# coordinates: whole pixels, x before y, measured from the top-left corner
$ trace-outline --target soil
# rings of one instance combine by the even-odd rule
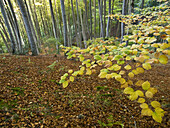
[[[98,71],[90,76],[83,75],[76,78],[74,82],[70,83],[68,87],[64,88],[59,83],[60,77],[70,69],[78,70],[78,67],[80,63],[74,60],[67,60],[64,56],[60,55],[55,56],[53,55],[31,56],[20,56],[0,55],[0,127],[7,128],[15,127],[18,128],[22,127],[31,128],[55,128],[53,127],[61,128],[67,127],[78,128],[91,128],[106,127],[121,128],[124,124],[124,128],[166,128],[170,127],[170,116],[169,112],[170,104],[170,65],[152,65],[152,69],[134,78],[137,79],[148,80],[151,84],[151,86],[157,88],[158,92],[151,100],[159,101],[166,112],[161,123],[155,122],[152,117],[142,116],[141,111],[140,104],[135,101],[130,101],[123,93],[123,89],[120,88],[120,83],[113,79],[111,80],[102,79],[98,78]],[[54,68],[47,67],[52,64],[55,60],[57,62]]]

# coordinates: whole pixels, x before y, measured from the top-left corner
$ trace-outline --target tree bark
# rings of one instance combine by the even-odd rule
[[[49,0],[50,10],[52,19],[53,31],[55,39],[57,40],[57,36],[56,23],[53,10],[52,4],[51,0]],[[59,47],[57,41],[56,43],[56,48],[59,54]]]
[[[104,36],[103,23],[102,9],[101,8],[102,1],[98,0],[99,13],[100,17],[100,22],[101,34],[101,38],[102,36],[104,40],[105,37]]]
[[[67,25],[66,18],[65,9],[64,0],[60,0],[62,13],[63,24],[63,28],[64,32],[63,30],[64,40],[64,46],[68,46],[67,35]]]
[[[110,16],[108,17],[107,26],[106,37],[109,37],[109,32],[110,22],[110,18],[111,20]],[[109,0],[109,8],[108,15],[112,14],[111,13],[111,0]],[[114,1],[113,0],[113,2],[114,2]]]
[[[0,4],[1,12],[4,18],[5,23],[9,33],[11,42],[12,54],[15,54],[16,52],[15,46],[15,42],[14,38],[10,25],[7,15],[5,9],[4,4],[4,0],[0,0]]]
[[[94,0],[94,38],[96,38],[96,0]]]
[[[78,28],[78,32],[80,44],[80,48],[82,48],[82,41],[81,43],[82,39],[80,27],[80,22],[79,15],[78,2],[77,0],[76,0],[76,4],[77,16],[77,20]]]
[[[16,36],[19,46],[19,53],[22,54],[23,54],[24,50],[23,52],[23,48],[22,44],[23,44],[20,33],[19,26],[17,21],[16,16],[14,12],[14,10],[12,4],[10,0],[8,0],[9,8],[10,6],[11,13],[13,17],[14,25],[15,28],[14,29],[15,32],[17,37]]]
[[[29,20],[31,19],[29,18],[27,13],[26,10],[23,0],[17,0],[19,7],[21,11],[24,22],[26,29],[27,33],[31,48],[32,54],[33,55],[38,55],[39,53],[39,51],[38,51],[36,43],[34,39],[32,30],[29,22],[33,22]]]
[[[90,39],[92,39],[92,13],[91,4],[91,0],[89,2],[90,17]]]
[[[0,29],[0,34],[4,42],[7,49],[8,53],[10,53],[10,49],[4,36],[2,32],[1,31]]]
[[[125,23],[121,22],[121,39],[123,42],[124,30],[124,24]],[[125,15],[126,4],[126,0],[123,0],[122,11],[122,15]]]
[[[73,21],[73,26],[75,31],[76,41],[78,47],[80,47],[78,40],[77,28],[75,16],[74,11],[73,4],[73,0],[71,0],[72,13]]]
[[[144,2],[146,1],[142,0],[141,7],[142,10],[144,7]]]

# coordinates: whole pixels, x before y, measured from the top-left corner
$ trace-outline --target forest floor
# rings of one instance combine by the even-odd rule
[[[81,128],[93,128],[105,126],[116,128],[122,127],[127,128],[166,128],[170,127],[170,115],[169,111],[170,105],[170,65],[153,65],[153,68],[143,74],[137,76],[136,79],[148,80],[151,84],[151,86],[158,89],[158,93],[155,94],[153,99],[159,101],[166,112],[161,124],[156,122],[150,117],[141,116],[141,108],[139,107],[139,103],[130,101],[123,93],[123,89],[120,88],[120,83],[112,79],[113,80],[107,80],[98,78],[98,73],[87,76],[83,75],[76,78],[74,82],[70,83],[68,87],[64,89],[58,82],[61,76],[70,69],[78,70],[78,67],[80,63],[73,60],[68,60],[62,56],[47,55],[39,56],[20,56],[0,55],[0,127],[7,128],[15,127],[18,128],[22,127],[39,128],[55,128],[53,127],[62,128],[66,127]],[[56,66],[52,69],[47,67],[56,61]]]

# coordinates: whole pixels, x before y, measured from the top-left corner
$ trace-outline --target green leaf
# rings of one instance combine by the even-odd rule
[[[101,60],[102,59],[100,55],[95,55],[94,58],[96,60]]]

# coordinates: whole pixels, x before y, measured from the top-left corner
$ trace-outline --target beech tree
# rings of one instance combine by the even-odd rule
[[[24,4],[23,0],[17,0],[17,2],[21,11],[25,26],[29,41],[31,47],[32,55],[38,55],[39,53],[36,43],[34,39],[32,29],[34,28],[31,29],[30,21],[31,22],[32,22],[29,18]]]

